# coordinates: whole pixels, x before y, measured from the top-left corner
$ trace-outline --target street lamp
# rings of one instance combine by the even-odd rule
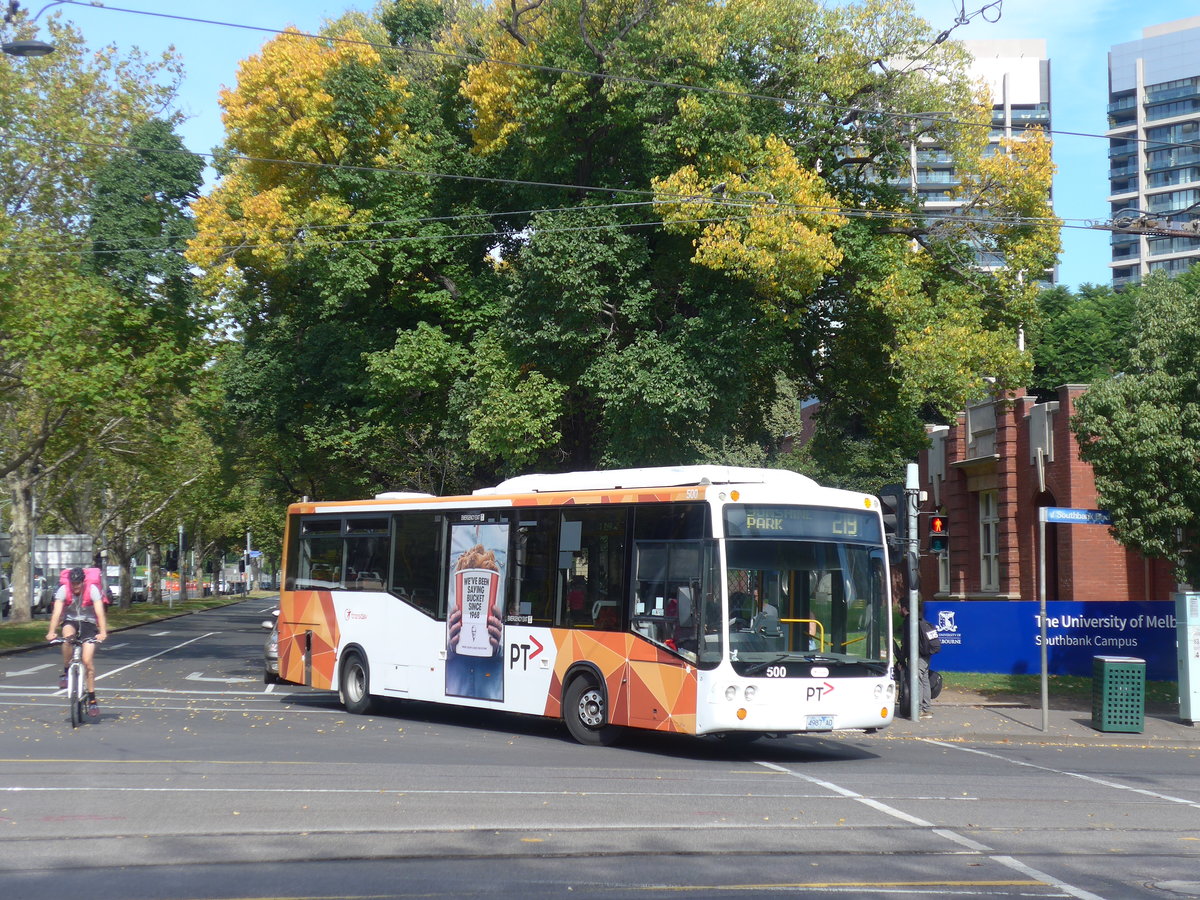
[[[0,44],[0,48],[3,52],[13,56],[31,58],[46,56],[54,52],[54,46],[39,40],[17,40]]]
[[[0,50],[7,54],[18,57],[31,58],[42,57],[53,53],[55,49],[54,45],[34,39],[25,39],[0,43]],[[14,23],[20,6],[18,0],[10,0],[4,19],[5,25]],[[29,20],[30,24],[34,23],[47,8],[63,3],[67,0],[54,0],[42,8]]]

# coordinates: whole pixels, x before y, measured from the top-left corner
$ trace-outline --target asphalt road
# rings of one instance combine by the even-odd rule
[[[414,704],[396,704],[371,717],[348,716],[329,693],[261,684],[261,657],[267,600],[252,601],[114,634],[99,655],[101,720],[73,731],[55,684],[58,656],[51,649],[0,657],[0,897],[17,898],[330,898],[451,897],[702,898],[793,895],[809,897],[1152,898],[1200,896],[1200,747],[1162,748],[941,741],[855,734],[762,741],[738,751],[716,741],[637,733],[615,748],[587,748],[572,743],[559,722]]]

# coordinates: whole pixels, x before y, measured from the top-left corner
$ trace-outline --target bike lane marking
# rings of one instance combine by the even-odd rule
[[[1120,790],[1128,791],[1148,797],[1200,809],[1200,802],[1128,785],[1098,777],[1023,761],[1011,759],[998,754],[969,747],[960,746],[926,738],[926,742],[941,747],[981,755],[1017,766],[1029,768],[1049,773],[1072,777],[1097,785]]]
[[[1100,896],[1069,884],[1047,873],[1042,872],[1009,856],[999,855],[995,849],[949,829],[938,828],[933,823],[907,813],[887,804],[831,782],[766,761],[755,761],[757,765],[809,782],[848,799],[853,800],[891,817],[918,827],[928,828],[933,833],[965,848],[987,856],[989,860],[1020,873],[1081,900],[1105,900]]]

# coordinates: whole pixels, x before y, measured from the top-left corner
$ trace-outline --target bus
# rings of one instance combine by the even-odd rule
[[[367,500],[300,502],[288,507],[278,622],[279,680],[337,692],[349,713],[368,714],[382,699],[407,699],[560,718],[573,738],[584,744],[610,744],[627,728],[749,740],[759,736],[881,729],[892,722],[897,693],[892,671],[890,582],[880,503],[873,496],[822,487],[801,474],[781,470],[701,465],[519,476],[461,497],[387,492]]]

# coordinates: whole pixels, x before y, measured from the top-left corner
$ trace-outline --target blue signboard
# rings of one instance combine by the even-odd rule
[[[1091,676],[1094,656],[1129,656],[1146,660],[1146,678],[1154,680],[1173,680],[1177,679],[1175,604],[1171,601],[1127,602],[1115,601],[1047,602],[1047,670],[1049,674]],[[937,628],[942,649],[931,661],[932,668],[943,671],[1016,674],[1035,674],[1041,672],[1041,640],[1038,603],[1034,601],[927,601],[924,617]]]
[[[1104,510],[1097,510],[1051,507],[1046,507],[1042,509],[1044,516],[1044,521],[1050,523],[1100,525],[1112,525],[1111,513]]]

